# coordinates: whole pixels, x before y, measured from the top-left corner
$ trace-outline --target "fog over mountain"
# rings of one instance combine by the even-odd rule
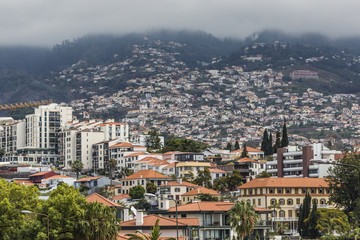
[[[229,37],[244,38],[254,32],[266,29],[274,29],[292,33],[316,32],[332,37],[332,38],[358,36],[360,32],[360,27],[357,23],[360,19],[358,12],[360,2],[355,0],[342,1],[338,0],[295,0],[291,1],[283,0],[255,0],[225,0],[221,1],[209,0],[178,0],[174,1],[158,0],[151,1],[143,0],[128,0],[124,1],[112,0],[103,1],[87,0],[72,1],[68,0],[58,1],[37,0],[31,1],[14,1],[0,0],[0,45],[21,45],[44,46],[50,47],[66,39],[75,39],[87,34],[120,34],[158,30],[159,29],[204,31],[219,37]]]

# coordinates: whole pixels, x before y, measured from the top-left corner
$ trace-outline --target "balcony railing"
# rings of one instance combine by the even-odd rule
[[[278,222],[286,222],[284,221],[289,222],[294,221],[298,221],[298,217],[287,217],[289,218],[281,217],[273,217],[272,220]]]

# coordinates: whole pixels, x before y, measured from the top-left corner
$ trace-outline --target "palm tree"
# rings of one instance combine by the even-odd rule
[[[83,169],[83,165],[84,166],[81,160],[78,159],[74,161],[71,165],[72,170],[75,172],[76,172],[77,178],[78,180],[79,176],[79,171],[80,173]]]
[[[270,209],[274,209],[274,213],[276,208],[278,210],[281,211],[281,205],[277,202],[275,202],[271,204],[268,208]],[[275,223],[275,213],[274,216],[274,226],[273,224],[274,232],[276,227],[278,230],[278,227]],[[282,229],[282,226],[281,227]]]
[[[116,219],[114,210],[107,206],[104,206],[97,202],[87,203],[83,215],[83,219],[79,222],[75,226],[77,234],[76,239],[101,240],[116,240],[118,229],[119,231],[119,225]]]
[[[253,232],[255,225],[259,218],[250,202],[245,202],[243,199],[241,202],[237,201],[234,206],[233,206],[229,212],[230,216],[230,218],[229,218],[232,229],[234,229],[238,237],[238,239],[242,240],[243,238]]]
[[[156,240],[160,239],[160,235],[162,234],[160,230],[159,221],[159,219],[157,219],[154,226],[153,227],[151,233],[147,234],[141,233],[143,232],[136,231],[136,233],[134,234],[126,234],[126,236],[130,237],[129,240]],[[175,240],[175,238],[170,238],[167,240]]]
[[[116,160],[112,158],[112,159],[109,160],[108,163],[110,178],[111,182],[110,184],[111,186],[109,187],[112,187],[113,173],[117,165],[117,161]]]

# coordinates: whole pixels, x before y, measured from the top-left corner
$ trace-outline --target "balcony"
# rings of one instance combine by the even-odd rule
[[[287,217],[289,218],[281,217],[274,217],[273,216],[272,221],[279,222],[296,222],[298,221],[298,217]]]

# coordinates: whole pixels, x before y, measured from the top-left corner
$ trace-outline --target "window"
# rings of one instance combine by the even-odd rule
[[[282,194],[282,188],[278,188],[278,194]]]
[[[175,188],[175,192],[180,192],[180,188]]]
[[[256,200],[254,199],[253,198],[252,204],[255,205],[256,204]]]
[[[307,192],[306,188],[303,188],[302,191],[303,194],[306,194]]]
[[[325,203],[326,205],[326,200],[325,199],[321,199],[320,202],[320,204],[324,205]]]
[[[270,188],[270,194],[273,194],[274,192],[274,188]]]
[[[312,194],[315,194],[316,193],[316,189],[314,188],[312,188],[311,191]]]
[[[301,200],[300,202],[300,198],[297,198],[296,200],[296,204],[300,204]]]
[[[288,210],[288,217],[291,218],[292,216],[292,210]]]
[[[284,218],[285,216],[285,211],[283,210],[282,209],[279,213],[280,216],[278,216]]]
[[[287,194],[290,194],[291,193],[291,189],[289,188],[287,188],[286,191]]]
[[[279,202],[280,205],[284,205],[285,204],[285,200],[284,199],[280,199]]]
[[[186,218],[188,216],[185,214],[181,214],[181,218]]]
[[[324,190],[323,192],[323,188],[319,188],[319,194],[323,194]]]
[[[261,199],[258,199],[258,206],[262,205],[261,204]]]
[[[276,204],[276,199],[271,199],[271,201],[270,201],[272,205]]]
[[[293,205],[293,200],[292,199],[288,199],[287,201],[287,205]]]

